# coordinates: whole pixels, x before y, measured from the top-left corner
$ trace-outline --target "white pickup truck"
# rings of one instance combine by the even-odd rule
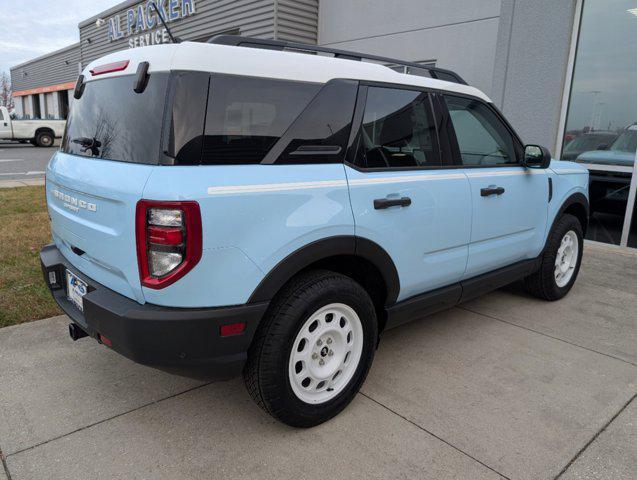
[[[30,141],[33,145],[41,147],[49,147],[53,145],[55,138],[62,137],[65,126],[65,120],[16,120],[12,119],[7,108],[0,105],[0,140],[15,140],[23,142]]]

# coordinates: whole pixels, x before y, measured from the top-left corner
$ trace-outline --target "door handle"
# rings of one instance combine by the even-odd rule
[[[381,209],[385,209],[394,206],[398,206],[405,207],[411,205],[411,199],[408,197],[402,197],[400,198],[383,198],[374,200],[374,208],[378,210]]]
[[[482,197],[493,195],[498,195],[498,196],[504,193],[505,189],[502,187],[489,186],[481,189],[480,192]]]

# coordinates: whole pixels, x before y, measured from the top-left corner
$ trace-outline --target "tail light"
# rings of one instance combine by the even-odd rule
[[[202,250],[202,233],[200,209],[197,202],[187,201],[156,201],[140,200],[137,205],[136,214],[136,230],[137,252],[141,282],[143,286],[155,289],[160,289],[172,284],[189,272],[201,260]]]

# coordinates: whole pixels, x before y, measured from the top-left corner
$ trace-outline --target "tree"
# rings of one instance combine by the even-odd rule
[[[5,106],[10,111],[14,108],[14,104],[12,96],[12,90],[10,76],[4,71],[0,73],[0,106]]]

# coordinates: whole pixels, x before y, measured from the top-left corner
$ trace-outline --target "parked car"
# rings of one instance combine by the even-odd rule
[[[610,214],[623,219],[629,196],[631,177],[635,162],[637,149],[637,124],[633,124],[624,129],[610,145],[608,149],[590,151],[580,154],[577,158],[576,162],[606,166],[626,167],[621,171],[602,171],[598,169],[591,175],[590,192],[590,213],[599,212]]]
[[[23,142],[30,141],[34,146],[45,147],[49,147],[53,145],[55,138],[62,137],[65,125],[65,120],[18,120],[11,118],[8,110],[5,106],[0,106],[0,140],[11,140]]]
[[[452,72],[431,68],[429,77],[398,73],[359,54],[284,42],[221,36],[211,44],[189,43],[144,47],[110,54],[89,64],[78,79],[62,149],[53,156],[46,170],[46,194],[54,242],[40,252],[44,278],[57,302],[72,321],[69,329],[73,340],[87,335],[134,361],[181,374],[213,379],[242,374],[251,397],[267,412],[288,425],[307,427],[326,421],[347,406],[364,382],[383,331],[470,299],[522,278],[535,296],[554,301],[568,294],[578,274],[588,217],[587,170],[572,162],[552,161],[546,148],[524,144],[486,95]],[[400,60],[371,57],[376,61],[395,64]]]
[[[606,150],[618,135],[614,132],[595,132],[593,133],[586,133],[574,138],[565,145],[561,158],[563,160],[574,160],[582,153],[593,150]]]
[[[610,145],[609,149],[587,151],[579,155],[576,160],[579,162],[586,163],[608,165],[628,166],[630,167],[634,166],[637,147],[637,124],[633,124],[624,129]]]

